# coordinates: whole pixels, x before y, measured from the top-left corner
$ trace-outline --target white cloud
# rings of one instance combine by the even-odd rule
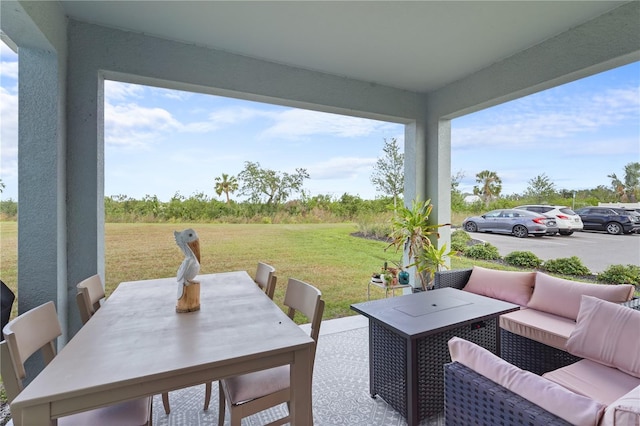
[[[132,103],[128,104],[114,105],[105,102],[105,142],[108,144],[132,147],[143,147],[153,143],[153,141],[164,137],[167,133],[176,131],[182,128],[182,125],[173,117],[171,113],[161,108],[147,108]]]
[[[538,145],[539,149],[554,149],[560,139],[567,140],[580,140],[580,134],[593,133],[607,127],[617,125],[628,120],[639,120],[640,94],[637,88],[633,88],[609,89],[599,93],[587,93],[576,96],[559,96],[552,91],[530,96],[493,109],[482,111],[467,119],[461,119],[462,125],[457,126],[454,120],[452,136],[452,145],[454,149],[466,149],[480,147],[490,147],[494,149],[519,149]]]
[[[117,101],[123,101],[131,98],[142,99],[145,91],[145,86],[135,84],[119,82],[110,80],[105,80],[104,87],[105,103],[113,103]]]
[[[348,179],[353,178],[362,173],[370,173],[371,169],[375,163],[377,159],[375,158],[349,157],[335,157],[326,161],[314,164],[306,168],[309,173],[311,179]]]
[[[273,115],[275,124],[265,130],[261,135],[270,138],[299,139],[310,136],[327,135],[338,137],[347,138],[357,137],[369,135],[386,127],[389,123],[355,117],[346,116],[314,111],[294,109],[289,109]]]
[[[17,80],[18,76],[18,61],[2,61],[0,64],[0,73],[3,78],[9,78]]]

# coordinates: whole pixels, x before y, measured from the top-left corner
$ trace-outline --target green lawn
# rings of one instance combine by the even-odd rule
[[[277,270],[278,282],[274,299],[281,306],[288,277],[298,278],[316,286],[322,291],[326,304],[324,319],[341,317],[355,314],[349,309],[350,304],[366,300],[367,284],[372,273],[380,270],[384,262],[400,258],[392,250],[385,252],[386,243],[350,236],[357,230],[355,224],[298,224],[292,225],[186,224],[118,224],[106,224],[106,290],[108,295],[123,281],[175,276],[178,267],[182,260],[182,255],[174,240],[173,231],[191,227],[199,234],[201,249],[201,274],[237,270],[246,270],[253,276],[258,261],[263,261],[273,265]],[[1,251],[0,278],[15,290],[16,283],[17,239],[17,224],[13,222],[2,222],[0,230]],[[462,268],[483,262],[454,258],[451,263],[453,268]],[[372,299],[385,296],[382,289],[372,288]]]

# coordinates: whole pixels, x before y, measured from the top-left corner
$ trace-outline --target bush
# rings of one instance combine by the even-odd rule
[[[556,273],[564,275],[571,275],[575,276],[588,275],[590,274],[590,270],[585,266],[584,266],[579,258],[575,256],[568,258],[562,258],[549,260],[544,263],[544,269],[551,273]]]
[[[472,246],[468,246],[463,250],[463,254],[468,257],[478,259],[491,260],[495,260],[500,259],[500,256],[497,247],[496,247],[489,243],[485,243],[483,244],[476,244]]]
[[[514,251],[505,256],[504,260],[505,260],[507,264],[518,267],[527,268],[538,268],[542,264],[542,260],[533,253],[529,251]]]
[[[472,240],[471,236],[463,230],[455,230],[451,235],[451,250],[454,252],[463,252],[468,245],[468,242]]]
[[[611,284],[632,284],[637,286],[640,285],[640,266],[628,264],[630,265],[612,265],[602,272],[597,275],[597,281],[599,282]]]

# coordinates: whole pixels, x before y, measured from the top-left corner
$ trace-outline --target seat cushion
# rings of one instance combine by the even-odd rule
[[[616,368],[628,374],[640,378],[640,312],[617,304],[604,301],[594,297],[582,296],[582,300],[576,326],[567,342],[567,351],[579,357],[587,358],[608,366]]]
[[[452,360],[460,363],[537,405],[549,412],[575,425],[597,425],[604,411],[605,406],[593,400],[572,392],[553,382],[517,367],[507,362],[485,349],[473,343],[454,336],[448,343]]]
[[[540,272],[536,272],[534,291],[527,305],[530,308],[558,315],[574,320],[576,319],[579,311],[582,295],[587,295],[592,296],[615,303],[619,303],[627,301],[632,298],[634,289],[633,285],[613,285],[582,283],[555,277]]]
[[[235,405],[240,404],[244,402],[289,388],[290,384],[290,374],[289,365],[285,365],[269,369],[232,377],[223,381],[227,389],[230,402]]]
[[[502,315],[499,318],[500,327],[515,334],[525,337],[561,350],[566,350],[566,344],[569,337],[576,325],[574,321],[566,318],[533,309],[521,309],[521,310]]]
[[[147,397],[116,404],[94,410],[83,412],[58,419],[58,425],[63,426],[111,425],[126,426],[142,426],[150,423],[151,415],[151,397]]]
[[[640,378],[629,375],[619,370],[596,362],[588,359],[584,359],[571,365],[543,374],[544,377],[576,393],[587,397],[606,405],[610,404],[640,385]]]
[[[639,386],[615,401],[606,408],[604,415],[599,426],[627,426],[631,425],[635,426],[640,425],[640,386]]]
[[[535,272],[500,271],[474,266],[468,281],[463,290],[516,304],[522,306],[526,306],[532,294],[533,290],[535,276]]]

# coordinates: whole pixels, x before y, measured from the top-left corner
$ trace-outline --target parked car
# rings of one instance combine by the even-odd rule
[[[467,217],[463,222],[463,228],[469,232],[490,232],[510,234],[520,238],[524,238],[530,235],[541,237],[549,233],[557,233],[558,229],[556,221],[541,214],[525,210],[513,209],[501,209],[488,212],[480,216]]]
[[[581,217],[585,230],[594,230],[605,231],[611,234],[619,234],[636,232],[640,232],[640,216],[634,216],[631,212],[621,208],[603,207],[594,206],[592,207],[587,207],[576,210],[576,213]]]
[[[543,214],[547,217],[555,219],[558,227],[560,235],[571,235],[575,231],[581,231],[583,228],[583,223],[579,215],[574,212],[573,210],[566,206],[540,205],[522,205],[514,208],[518,209],[522,209]]]

